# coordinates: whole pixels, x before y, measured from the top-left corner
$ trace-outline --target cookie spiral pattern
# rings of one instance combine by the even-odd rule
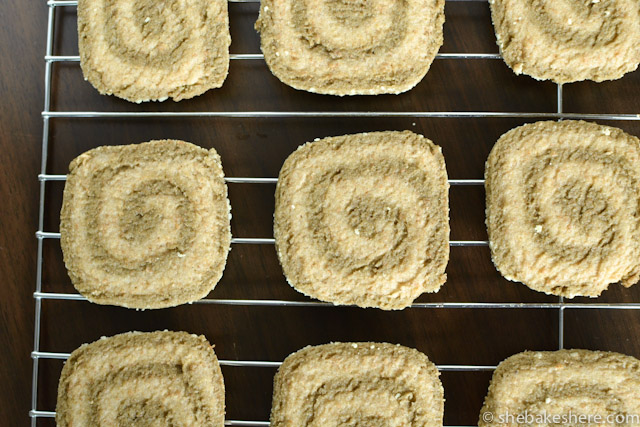
[[[305,348],[287,357],[274,379],[274,392],[270,426],[275,427],[296,426],[300,427],[379,426],[435,427],[443,425],[444,400],[443,389],[436,366],[421,352],[399,345],[366,342],[362,343],[335,343]]]
[[[406,132],[376,132],[326,138],[302,146],[286,160],[280,172],[276,193],[274,232],[277,252],[287,280],[297,290],[307,295],[336,304],[348,304],[386,309],[403,309],[422,293],[437,291],[446,280],[445,270],[449,257],[448,190],[447,175],[441,149],[423,136]]]
[[[640,384],[640,361],[633,357],[611,352],[580,350],[561,350],[553,352],[523,352],[510,357],[501,363],[494,373],[485,402],[480,414],[479,426],[564,425],[610,425],[624,426],[640,424],[640,403],[636,394]],[[516,415],[531,417],[528,421],[516,420]],[[590,417],[588,422],[578,421],[578,417]],[[552,416],[557,420],[556,424],[549,424]],[[544,415],[548,417],[546,422],[540,421]]]
[[[285,83],[295,88],[317,93],[339,95],[398,93],[406,91],[416,85],[426,74],[438,50],[443,42],[444,0],[284,0],[263,0],[256,28],[261,33],[261,47],[267,63],[273,74]]]
[[[146,333],[132,332],[101,339],[90,344],[83,345],[73,352],[63,368],[59,383],[56,413],[56,422],[59,427],[72,426],[103,426],[160,425],[183,426],[223,426],[225,401],[223,378],[219,364],[212,347],[203,336],[190,335],[184,332],[164,332]]]
[[[521,282],[533,289],[550,294],[565,296],[597,296],[612,283],[620,282],[625,286],[631,286],[639,279],[640,271],[640,140],[616,128],[578,121],[529,123],[509,131],[498,140],[489,157],[486,167],[487,226],[494,264],[507,279]]]
[[[153,0],[78,0],[78,31],[81,65],[84,76],[101,94],[111,94],[136,103],[153,100],[161,101],[171,98],[176,101],[200,95],[209,89],[222,86],[228,72],[230,38],[226,0],[168,0],[160,2]]]
[[[136,308],[162,308],[190,302],[206,296],[221,278],[230,246],[230,208],[220,158],[214,150],[206,150],[183,141],[160,140],[135,145],[100,147],[82,154],[72,162],[65,187],[60,226],[62,248],[65,262],[74,286],[91,301],[101,304],[110,304]]]
[[[525,73],[539,80],[551,80],[557,83],[565,83],[586,80],[600,81],[618,79],[628,72],[635,70],[640,62],[640,3],[634,0],[490,0],[493,21],[500,51],[506,63],[517,74]]]

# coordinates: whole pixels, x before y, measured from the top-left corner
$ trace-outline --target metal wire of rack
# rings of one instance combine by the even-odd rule
[[[67,360],[69,353],[43,351],[40,347],[43,300],[87,301],[85,297],[76,293],[55,293],[42,291],[43,256],[43,242],[47,239],[60,239],[60,233],[44,231],[46,182],[65,181],[66,175],[47,174],[49,147],[50,120],[58,118],[90,119],[95,118],[161,118],[165,117],[182,118],[220,117],[235,118],[281,118],[328,117],[341,118],[356,117],[360,118],[379,117],[440,118],[483,118],[564,119],[640,121],[640,114],[604,114],[568,113],[563,110],[563,87],[558,83],[556,94],[556,113],[542,112],[440,111],[265,111],[129,112],[79,111],[51,111],[52,64],[62,62],[79,62],[79,56],[53,55],[53,46],[56,9],[60,7],[77,7],[77,0],[49,0],[45,3],[48,8],[44,82],[44,99],[41,168],[37,177],[40,184],[38,230],[35,235],[37,240],[36,286],[34,294],[35,308],[34,340],[31,355],[33,361],[32,376],[32,394],[30,415],[32,427],[36,426],[39,418],[55,418],[55,412],[37,409],[39,361],[43,359]],[[607,309],[640,310],[640,303],[580,303],[566,302],[560,296],[557,302],[537,303],[471,302],[447,302],[413,303],[410,308],[418,309],[459,308],[482,309],[545,309],[558,311],[558,348],[564,348],[564,317],[566,309]],[[265,299],[201,299],[194,304],[208,304],[252,306],[291,307],[332,306],[332,304],[318,301],[296,301]],[[448,60],[502,59],[499,53],[438,53],[435,59]],[[254,360],[220,360],[221,366],[269,368],[279,367],[282,362]],[[436,366],[442,372],[467,372],[492,371],[497,367],[492,365],[469,365],[451,364]],[[237,177],[226,177],[227,183],[250,184],[275,184],[278,178]],[[232,244],[273,244],[274,240],[270,238],[236,238],[232,238]],[[225,420],[225,426],[269,426],[269,421]],[[449,184],[453,186],[484,186],[484,179],[450,179]],[[230,54],[230,60],[262,60],[263,54]],[[451,241],[450,246],[488,246],[488,241]],[[260,0],[227,0],[231,3],[256,3]],[[486,2],[486,0],[445,0],[449,2]]]

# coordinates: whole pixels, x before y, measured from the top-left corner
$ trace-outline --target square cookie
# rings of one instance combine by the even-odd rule
[[[523,352],[510,357],[501,363],[494,373],[485,402],[480,414],[479,427],[498,426],[502,427],[527,425],[548,426],[554,425],[573,426],[599,425],[604,426],[640,425],[640,400],[637,393],[640,388],[640,361],[633,357],[611,352],[580,350],[562,350],[550,352]]]
[[[575,296],[597,296],[612,283],[619,282],[625,286],[632,286],[640,277],[640,149],[640,140],[616,128],[580,121],[565,120],[560,122],[538,122],[515,128],[501,136],[492,150],[487,161],[485,174],[487,226],[493,263],[506,279],[523,283],[534,290],[571,298]]]
[[[78,0],[78,36],[81,67],[85,78],[102,94],[114,95],[132,102],[161,101],[171,98],[175,101],[194,97],[210,89],[221,87],[228,73],[230,39],[227,0],[198,0],[188,1],[172,0],[159,2],[155,0]]]
[[[305,348],[287,357],[275,376],[270,427],[337,426],[366,426],[373,425],[417,427],[439,427],[443,426],[444,392],[436,366],[422,353],[414,349],[385,343],[335,343]]]
[[[191,335],[187,333],[163,331],[150,333],[130,332],[108,338],[104,337],[90,344],[84,344],[73,352],[65,364],[59,381],[56,411],[56,423],[58,427],[111,425],[116,426],[153,425],[209,426],[223,427],[225,411],[225,391],[221,369],[212,347],[203,336]]]
[[[183,141],[171,140],[159,140],[135,145],[100,147],[86,152],[71,162],[64,191],[60,225],[61,243],[65,263],[74,287],[91,302],[143,309],[169,307],[201,299],[212,290],[222,275],[230,247],[230,208],[220,157],[213,149],[207,150]]]
[[[357,134],[326,138],[303,145],[287,158],[280,172],[275,197],[274,233],[277,253],[288,282],[297,290],[309,296],[336,304],[348,304],[386,309],[401,309],[408,306],[423,292],[437,292],[446,279],[445,271],[449,257],[448,181],[442,149],[423,136],[408,131],[400,132],[389,131]]]
[[[636,0],[545,0],[533,2],[529,0],[490,0],[492,18],[499,48],[505,62],[517,74],[527,74],[538,80],[551,80],[557,83],[566,83],[584,80],[600,81],[618,79],[628,72],[635,70],[640,62],[640,3]]]
[[[424,77],[443,42],[444,0],[377,0],[373,1],[361,0],[352,1],[340,0],[262,0],[259,18],[255,25],[261,36],[261,48],[271,72],[284,83],[294,88],[322,94],[341,95],[400,93],[411,89]]]

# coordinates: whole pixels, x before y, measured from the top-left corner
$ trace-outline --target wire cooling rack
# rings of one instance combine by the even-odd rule
[[[197,111],[193,112],[175,111],[138,112],[86,111],[55,111],[51,110],[52,64],[62,62],[70,63],[79,62],[79,56],[53,55],[56,9],[66,7],[75,8],[78,1],[58,0],[49,0],[46,4],[48,11],[46,51],[44,58],[45,72],[42,147],[42,161],[38,178],[40,185],[38,229],[36,233],[37,243],[36,288],[34,293],[35,305],[35,322],[33,350],[31,354],[33,361],[32,394],[30,415],[32,426],[36,426],[39,418],[55,418],[55,412],[38,408],[39,362],[43,359],[67,359],[69,353],[47,351],[41,348],[42,305],[48,300],[87,301],[81,294],[43,292],[43,242],[47,239],[59,239],[61,234],[45,230],[45,195],[47,182],[66,180],[66,175],[49,174],[47,170],[51,121],[60,118],[106,118],[115,119],[138,118],[192,118],[213,117],[236,118],[339,118],[396,117],[419,118],[497,118],[609,120],[640,121],[640,114],[598,114],[568,113],[563,110],[563,85],[557,85],[556,96],[557,112],[431,111]],[[564,348],[564,314],[567,309],[609,309],[632,310],[640,309],[640,303],[589,303],[567,302],[561,297],[555,302],[526,303],[504,302],[437,302],[415,303],[410,307],[422,309],[455,308],[472,309],[537,309],[556,310],[558,314],[558,348]],[[331,306],[331,304],[317,301],[295,301],[272,299],[230,299],[208,298],[195,302],[195,304],[206,304],[279,307],[286,306],[300,307]],[[439,53],[436,60],[501,60],[500,55],[496,53]],[[252,368],[272,368],[280,366],[281,361],[241,360],[220,360],[221,366]],[[474,365],[446,364],[437,366],[440,371],[464,372],[493,371],[496,365]],[[275,184],[278,178],[237,177],[226,177],[227,183],[248,184]],[[269,245],[275,242],[270,238],[233,237],[232,245]],[[262,420],[226,420],[225,426],[268,426],[270,422]],[[449,184],[453,186],[484,186],[484,179],[450,179]],[[489,242],[481,240],[457,240],[450,242],[451,246],[487,246]],[[230,54],[231,60],[263,60],[262,54]],[[228,0],[233,3],[254,3],[260,0]],[[484,2],[487,0],[446,0],[450,2]]]

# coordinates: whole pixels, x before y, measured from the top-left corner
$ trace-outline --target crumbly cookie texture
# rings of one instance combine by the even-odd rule
[[[600,81],[617,79],[637,68],[640,61],[640,3],[636,0],[542,0],[533,2],[529,0],[489,0],[498,45],[505,62],[517,74],[526,74],[540,80],[551,80],[557,83],[566,83],[584,80]]]
[[[535,290],[571,298],[575,296],[597,296],[612,283],[620,282],[623,286],[630,286],[637,282],[640,274],[640,140],[617,128],[579,121],[566,120],[559,122],[539,122],[525,125],[509,131],[498,140],[487,161],[485,175],[487,225],[493,262],[506,279],[521,282]]]
[[[275,376],[271,423],[271,427],[354,426],[375,425],[417,427],[435,427],[443,425],[444,393],[437,368],[423,353],[411,348],[384,343],[361,342],[357,343],[335,343],[305,348],[287,357]]]
[[[523,352],[510,357],[501,363],[495,371],[480,415],[479,426],[566,425],[637,425],[640,421],[640,400],[637,393],[640,388],[640,361],[633,357],[611,352],[580,350],[561,350],[549,352]],[[631,417],[636,417],[634,422]]]
[[[408,306],[423,292],[437,292],[446,279],[445,271],[449,258],[448,185],[446,169],[441,149],[423,136],[406,132],[374,132],[326,138],[300,146],[285,162],[280,172],[275,197],[274,234],[278,256],[288,282],[297,290],[309,296],[334,303],[386,309],[401,309]]]
[[[132,102],[161,101],[171,98],[175,101],[194,97],[210,89],[221,87],[228,73],[230,39],[227,0],[198,0],[190,1],[170,0],[159,3],[155,0],[78,0],[78,36],[81,67],[85,78],[102,94],[114,95]]]
[[[60,427],[83,426],[167,425],[223,427],[224,423],[225,407],[225,391],[221,369],[212,347],[204,337],[181,332],[160,331],[148,333],[131,332],[109,337],[104,337],[90,344],[84,344],[73,352],[65,364],[59,381],[56,411],[56,424]]]
[[[60,223],[61,243],[65,263],[72,281],[77,290],[92,302],[144,309],[168,307],[201,299],[212,290],[222,275],[230,247],[230,206],[220,158],[214,149],[207,150],[183,141],[171,140],[158,140],[135,145],[99,147],[84,153],[71,162],[64,192]]]
[[[261,48],[269,68],[276,77],[291,87],[315,93],[337,95],[368,95],[405,92],[420,82],[427,72],[436,54],[443,42],[444,0],[409,0],[400,2],[395,0],[357,1],[337,0],[262,0],[259,18],[255,25],[261,36]]]

